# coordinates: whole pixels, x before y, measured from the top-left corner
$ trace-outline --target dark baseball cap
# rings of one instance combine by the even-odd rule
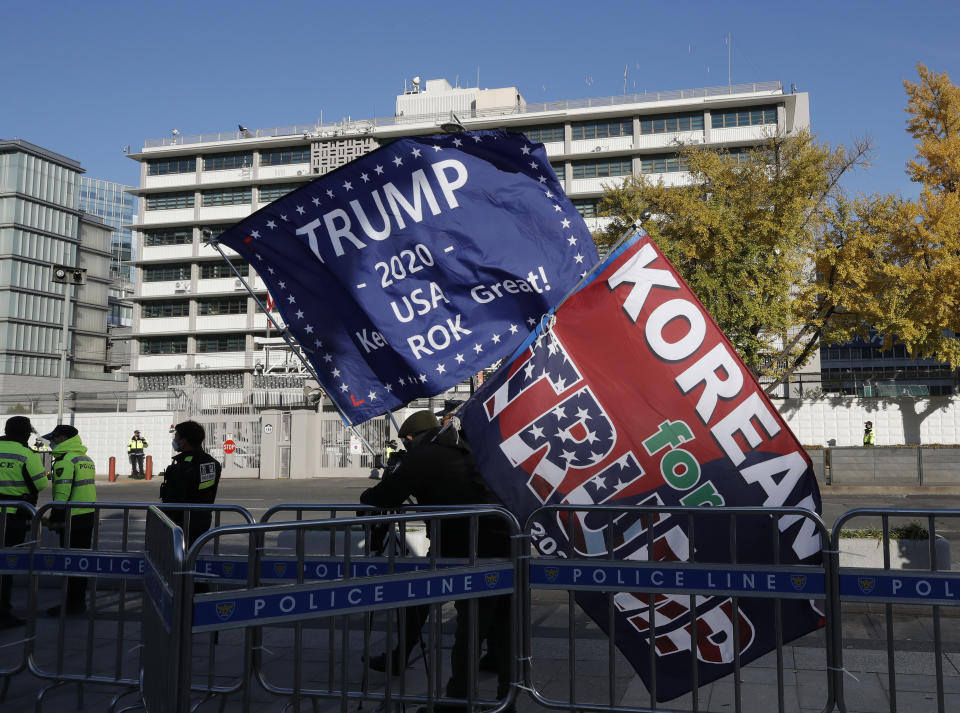
[[[54,437],[58,437],[71,438],[77,436],[79,432],[75,427],[64,424],[59,424],[51,432],[41,437],[46,440],[50,440]]]

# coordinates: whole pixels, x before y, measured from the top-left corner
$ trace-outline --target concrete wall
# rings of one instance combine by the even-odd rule
[[[960,444],[960,397],[951,397],[862,399],[847,396],[820,400],[775,399],[774,403],[802,444],[826,446],[862,446],[863,423],[868,420],[873,422],[877,446],[889,445]]]
[[[160,473],[169,464],[173,455],[169,428],[176,421],[173,412],[157,412],[135,413],[122,412],[118,413],[66,413],[63,421],[77,428],[81,439],[88,450],[88,455],[94,460],[98,474],[107,474],[109,457],[115,456],[118,476],[129,475],[129,462],[127,456],[127,445],[134,430],[139,430],[149,445],[145,452],[153,458],[154,474]],[[42,435],[52,430],[56,424],[56,414],[29,415],[38,433]]]

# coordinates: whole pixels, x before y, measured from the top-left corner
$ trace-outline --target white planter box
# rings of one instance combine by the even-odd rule
[[[884,568],[883,548],[881,539],[867,538],[840,538],[840,566],[851,568]],[[928,540],[916,540],[900,539],[890,541],[890,569],[930,570],[929,544]],[[949,544],[947,540],[938,535],[936,539],[936,555],[938,570],[951,570]]]

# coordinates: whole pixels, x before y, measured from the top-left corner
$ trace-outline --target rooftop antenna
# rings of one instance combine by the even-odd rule
[[[477,69],[477,82],[476,86],[479,91],[480,88],[480,68],[478,64]]]
[[[732,33],[728,32],[726,40],[728,47],[728,88],[732,88]]]

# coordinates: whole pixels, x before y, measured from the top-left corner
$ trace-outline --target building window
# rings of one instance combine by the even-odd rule
[[[633,124],[632,120],[619,120],[615,121],[574,123],[572,126],[572,140],[608,138],[623,136],[632,136],[633,130]]]
[[[230,297],[224,298],[204,300],[198,302],[198,314],[202,316],[236,314],[247,314],[247,297]]]
[[[532,127],[521,129],[521,132],[532,142],[540,143],[557,142],[564,142],[564,124],[557,124],[548,126],[536,127]]]
[[[144,245],[147,247],[166,246],[192,244],[193,240],[192,228],[169,228],[165,229],[144,231]]]
[[[675,172],[688,171],[688,166],[687,161],[676,154],[669,155],[649,156],[641,158],[641,173],[646,174],[651,174]]]
[[[704,120],[702,112],[644,117],[640,117],[640,135],[699,130],[704,130]]]
[[[260,154],[260,165],[265,166],[284,165],[298,163],[310,163],[310,147],[305,148],[290,148],[271,151],[262,151]]]
[[[151,176],[188,173],[196,172],[196,157],[180,158],[156,160],[147,161],[147,174]]]
[[[250,204],[252,197],[252,189],[248,187],[231,188],[202,191],[203,206],[224,206]]]
[[[235,277],[235,274],[229,265],[223,262],[207,262],[200,265],[200,275],[201,279],[208,279],[230,277]],[[242,276],[248,276],[249,266],[246,262],[240,261],[234,261],[233,264]]]
[[[187,352],[187,337],[176,337],[172,338],[140,338],[140,354],[181,354]]]
[[[263,203],[272,202],[295,190],[305,184],[278,184],[263,186],[259,186],[259,202]]]
[[[615,159],[603,161],[573,162],[573,179],[590,178],[624,176],[631,175],[632,171],[632,160],[629,158]]]
[[[203,157],[203,171],[209,171],[233,169],[252,167],[253,162],[253,156],[252,152],[246,152],[244,153],[231,153],[215,154]]]
[[[149,282],[183,280],[190,280],[190,264],[164,264],[159,265],[144,266],[142,269],[143,273],[143,282]]]
[[[190,208],[194,207],[194,192],[182,192],[158,194],[146,197],[146,210],[162,210],[171,209]]]
[[[189,300],[179,300],[177,301],[150,301],[142,303],[141,312],[141,318],[183,317],[189,316]]]
[[[773,124],[777,124],[777,107],[754,107],[740,110],[713,111],[711,115],[711,122],[712,128],[725,128]]]
[[[598,204],[600,202],[596,199],[574,199],[572,202],[574,206],[581,216],[585,218],[598,217]]]
[[[551,162],[551,166],[555,174],[560,182],[565,181],[565,165],[562,163],[556,164]]]
[[[197,353],[245,351],[246,345],[246,340],[244,335],[240,334],[238,335],[211,335],[199,336],[195,339],[197,344],[196,349]]]

